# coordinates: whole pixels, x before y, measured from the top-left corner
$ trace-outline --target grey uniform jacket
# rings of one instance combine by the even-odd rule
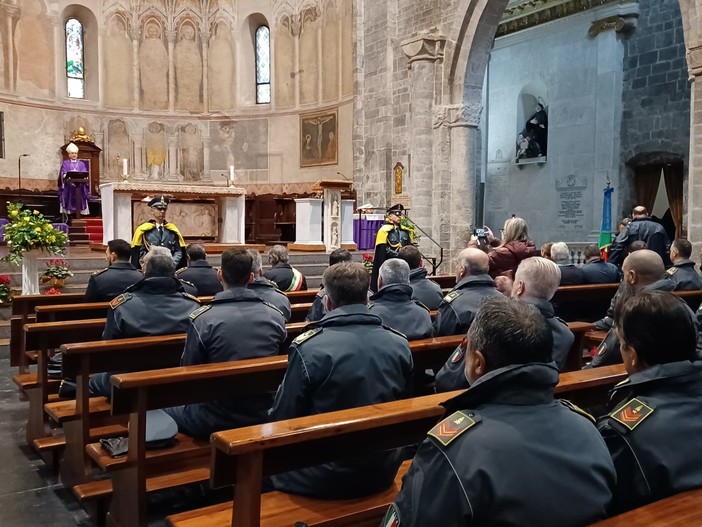
[[[85,293],[85,302],[103,302],[110,301],[117,296],[125,291],[126,288],[141,280],[143,277],[142,273],[136,269],[128,262],[114,262],[108,267],[92,274],[89,280]]]
[[[184,280],[193,284],[197,291],[197,296],[213,296],[223,290],[223,288],[217,277],[218,273],[216,268],[214,268],[206,261],[198,260],[190,263],[188,267],[179,269],[176,274],[179,279]]]
[[[413,367],[409,345],[405,337],[382,325],[379,317],[370,313],[365,305],[348,305],[333,310],[320,321],[307,326],[308,330],[293,341],[289,353],[288,367],[270,413],[270,420],[281,420],[398,400],[410,395]],[[275,489],[293,493],[332,498],[349,498],[378,492],[391,484],[400,463],[397,453],[391,451],[350,459],[345,459],[278,475],[272,478]]]
[[[566,365],[567,359],[575,338],[565,322],[555,316],[553,307],[551,303],[542,299],[524,298],[526,302],[537,307],[549,325],[553,338],[553,353],[552,358],[561,372]],[[464,373],[465,367],[465,356],[467,341],[464,341],[452,354],[436,376],[436,392],[444,392],[467,388],[469,385]]]
[[[669,268],[666,272],[666,274],[671,281],[675,284],[675,290],[698,290],[702,289],[702,278],[695,269],[695,262],[688,260],[683,260]]]
[[[683,361],[658,365],[633,375],[615,387],[613,397],[621,401],[610,414],[600,419],[599,428],[611,453],[617,472],[617,482],[614,494],[612,513],[616,514],[690,489],[702,487],[702,451],[699,447],[702,442],[702,397],[702,362]]]
[[[502,296],[496,288],[493,280],[489,275],[485,275],[469,276],[462,279],[442,301],[439,307],[439,313],[434,322],[436,336],[442,336],[466,334],[482,302],[486,298]]]
[[[381,288],[378,292],[372,295],[368,307],[370,312],[380,317],[384,325],[390,327],[406,336],[408,340],[414,340],[432,337],[433,329],[429,309],[418,301],[412,300],[412,289],[409,285],[401,284],[393,284]]]
[[[614,468],[605,444],[594,426],[594,420],[566,402],[553,399],[553,387],[558,383],[558,372],[554,367],[540,363],[505,367],[491,372],[479,379],[464,393],[446,403],[446,418],[431,430],[419,449],[388,516],[398,515],[400,527],[451,526],[577,527],[587,525],[604,517],[615,481]]]
[[[427,278],[428,271],[423,268],[418,268],[410,271],[410,285],[413,291],[412,298],[419,301],[431,310],[437,310],[444,296],[441,287],[435,282]]]
[[[187,336],[182,362],[184,366],[225,362],[262,357],[276,356],[282,352],[287,335],[283,314],[274,306],[263,300],[254,292],[245,288],[232,288],[217,294],[212,302],[196,310],[190,315],[191,323]],[[216,401],[189,405],[184,408],[182,418],[186,423],[185,428],[197,437],[207,438],[212,432],[264,422],[273,399],[273,393],[267,395]]]
[[[284,293],[277,289],[276,284],[262,277],[258,277],[246,287],[255,293],[262,299],[276,307],[283,315],[287,323],[291,317],[291,305],[289,300]]]
[[[326,294],[323,285],[322,285],[313,300],[312,305],[306,316],[305,322],[314,322],[320,320],[326,314],[324,306],[323,299]]]
[[[113,300],[108,310],[103,339],[113,339],[185,333],[190,325],[189,314],[201,305],[196,298],[184,292],[182,284],[174,277],[153,277],[146,278],[127,288],[124,293]]]

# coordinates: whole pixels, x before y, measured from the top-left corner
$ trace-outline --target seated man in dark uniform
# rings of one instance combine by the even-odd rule
[[[692,253],[692,245],[689,241],[682,239],[675,239],[671,246],[670,255],[670,259],[673,265],[666,272],[667,276],[675,285],[675,290],[698,290],[702,289],[702,279],[695,269],[695,262],[690,260]]]
[[[599,247],[595,244],[590,244],[583,250],[583,255],[585,262],[581,268],[585,279],[586,284],[618,283],[621,278],[621,273],[618,267],[602,259]]]
[[[570,252],[568,246],[563,242],[557,242],[552,245],[551,252],[551,259],[559,266],[561,273],[561,278],[560,285],[580,285],[585,283],[585,277],[582,269],[574,264],[570,260]]]
[[[468,390],[446,403],[445,419],[430,430],[420,447],[394,504],[390,507],[382,524],[406,527],[486,525],[556,527],[578,527],[605,518],[615,482],[615,471],[607,449],[595,427],[593,418],[568,402],[554,399],[553,390],[560,378],[557,369],[551,364],[552,334],[544,318],[536,308],[520,300],[502,297],[487,299],[469,330],[465,374],[472,385]]]
[[[136,229],[131,243],[132,251],[132,262],[135,268],[142,257],[149,251],[152,246],[160,246],[168,248],[176,265],[176,268],[184,266],[183,254],[186,244],[178,228],[172,223],[166,221],[166,214],[170,199],[165,196],[161,195],[153,198],[149,203],[153,215],[153,219],[140,225]]]
[[[410,270],[410,285],[413,291],[412,298],[419,301],[431,310],[437,310],[444,295],[440,286],[434,281],[427,279],[428,272],[424,267],[420,251],[414,245],[408,245],[398,250],[398,257],[408,263]]]
[[[185,333],[190,325],[189,314],[200,306],[198,299],[184,292],[182,285],[175,276],[175,264],[169,254],[158,251],[149,253],[144,257],[145,267],[145,274],[143,279],[128,288],[111,302],[107,314],[105,329],[102,336],[104,340]],[[111,397],[111,386],[108,378],[114,373],[99,373],[90,378],[91,393]]]
[[[107,243],[106,255],[108,267],[92,274],[89,280],[84,297],[86,302],[101,302],[110,301],[130,286],[143,278],[141,272],[133,267],[130,262],[131,250],[129,243],[120,239],[115,239]]]
[[[325,314],[323,299],[325,295],[323,284],[314,299],[311,307],[306,317],[306,322],[312,322],[320,320]],[[352,260],[352,255],[348,250],[342,249],[336,249],[329,254],[329,266],[335,265],[335,264]]]
[[[383,324],[405,335],[409,341],[431,337],[433,333],[432,323],[429,311],[422,303],[412,299],[412,290],[409,284],[409,267],[406,262],[398,258],[394,258],[385,261],[380,268],[378,280],[379,291],[371,296],[368,306],[370,312],[380,317]]]
[[[197,296],[213,296],[222,290],[222,285],[218,279],[218,273],[217,269],[212,267],[207,260],[207,255],[204,247],[199,244],[189,244],[186,249],[187,266],[176,271],[176,276],[180,279],[193,284],[197,290]]]
[[[328,313],[321,321],[307,325],[308,330],[294,340],[290,348],[287,370],[270,413],[271,420],[282,420],[398,400],[410,395],[412,376],[412,358],[408,342],[404,336],[382,325],[380,318],[371,314],[366,306],[369,282],[369,276],[362,264],[355,262],[347,262],[328,267],[323,277],[326,292],[325,301]],[[401,462],[394,451],[380,453],[340,460],[274,476],[271,481],[276,489],[293,493],[333,499],[351,498],[375,493],[390,486]]]
[[[560,284],[560,269],[553,261],[539,257],[533,257],[522,260],[515,274],[511,297],[520,298],[537,308],[547,322],[552,333],[553,343],[552,359],[561,372],[567,363],[569,353],[575,339],[567,324],[562,320],[555,316],[554,308],[550,302]],[[464,341],[449,358],[446,363],[436,375],[436,388],[437,392],[463,389],[468,387],[468,383],[464,373],[467,342]]]
[[[444,298],[439,307],[439,313],[434,322],[435,336],[441,336],[465,334],[469,327],[482,302],[485,298],[502,296],[495,286],[493,279],[488,275],[489,265],[489,259],[486,253],[476,248],[467,248],[459,253],[456,270],[456,278],[457,284]]]
[[[269,252],[268,258],[271,268],[263,274],[265,278],[275,283],[280,290],[285,292],[294,291],[307,290],[307,284],[305,276],[299,271],[289,264],[289,255],[287,249],[281,245],[275,245]]]
[[[182,362],[184,366],[275,356],[281,353],[287,334],[283,315],[276,307],[261,298],[246,286],[253,280],[251,255],[245,250],[233,248],[222,253],[222,265],[218,273],[224,286],[224,291],[218,293],[210,304],[201,307],[190,314],[191,325],[188,331]],[[214,401],[171,408],[165,411],[177,422],[179,431],[198,438],[208,438],[210,434],[221,430],[256,424],[265,421],[273,399],[273,393],[267,396],[239,397],[229,400]]]
[[[261,256],[257,249],[248,249],[247,252],[252,256],[252,271],[254,275],[253,281],[249,283],[247,287],[256,293],[259,297],[273,305],[282,312],[286,322],[290,321],[291,315],[291,304],[287,296],[278,289],[275,283],[263,277]]]
[[[702,364],[696,351],[697,329],[686,304],[670,293],[647,292],[623,302],[618,302],[615,312],[622,356],[629,378],[615,387],[612,397],[612,412],[600,419],[599,428],[611,453],[617,472],[617,480],[611,512],[615,514],[692,489],[702,487],[702,452],[698,446],[702,435],[702,422],[699,417],[702,412]]]

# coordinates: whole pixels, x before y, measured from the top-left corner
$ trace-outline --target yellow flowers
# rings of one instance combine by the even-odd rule
[[[36,227],[35,229],[35,233],[36,232],[40,234],[42,233],[42,231],[41,227]]]
[[[38,215],[39,213],[39,211],[35,210],[33,210],[33,215]]]
[[[23,216],[23,220],[28,223],[30,221],[30,217],[29,216],[25,216],[24,218]]]
[[[11,212],[11,216],[13,217],[17,217],[19,214],[20,213],[16,210],[12,210]]]
[[[47,224],[45,227],[45,229],[48,233],[48,231],[52,231],[53,230],[53,226],[51,224]]]
[[[49,236],[47,239],[50,243],[54,243],[56,241],[56,237],[52,235],[53,236]]]

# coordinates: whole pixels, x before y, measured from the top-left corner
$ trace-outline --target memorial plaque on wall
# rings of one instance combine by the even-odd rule
[[[574,175],[568,175],[556,180],[556,189],[558,193],[558,204],[559,204],[557,225],[559,230],[581,230],[585,229],[585,215],[583,202],[585,198],[585,192],[587,189],[587,182],[584,178]]]

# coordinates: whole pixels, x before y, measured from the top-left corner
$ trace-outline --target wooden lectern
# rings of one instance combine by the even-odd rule
[[[89,172],[67,171],[64,177],[64,183],[74,184],[74,202],[76,206],[76,219],[79,219],[81,215],[81,209],[80,204],[82,200],[82,187],[81,185],[89,183]]]

